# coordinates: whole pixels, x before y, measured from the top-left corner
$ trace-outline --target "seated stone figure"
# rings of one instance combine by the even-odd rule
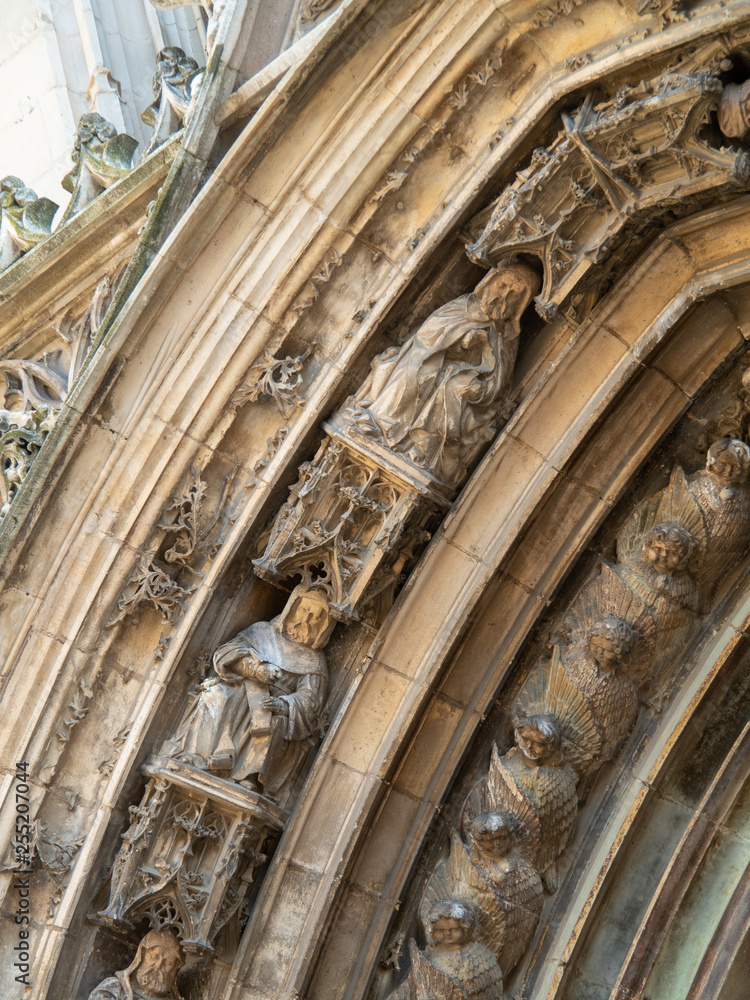
[[[361,432],[381,441],[392,451],[406,456],[411,463],[427,471],[446,485],[458,485],[481,448],[496,434],[498,415],[513,372],[517,350],[521,316],[539,287],[539,277],[524,263],[512,263],[490,272],[472,293],[454,299],[435,311],[408,339],[401,348],[390,348],[374,360],[372,373],[345,412]]]
[[[257,622],[217,649],[213,658],[215,674],[202,683],[198,698],[185,715],[175,735],[165,743],[162,753],[240,781],[258,775],[265,794],[276,797],[309,749],[309,739],[320,725],[328,684],[326,658],[319,648],[324,645],[332,626],[327,601],[321,591],[298,586],[292,594],[283,613],[271,622]]]
[[[134,960],[128,968],[101,982],[89,995],[89,1000],[170,1000],[182,1000],[176,985],[177,974],[186,961],[180,943],[170,931],[150,930],[139,943]]]

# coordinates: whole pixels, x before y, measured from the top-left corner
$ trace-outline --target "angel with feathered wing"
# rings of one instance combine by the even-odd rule
[[[675,468],[669,488],[679,501],[680,508],[697,512],[702,522],[701,545],[692,562],[692,569],[700,591],[704,609],[710,606],[717,587],[723,577],[732,567],[734,560],[744,554],[750,541],[750,490],[747,485],[750,474],[750,448],[740,440],[725,438],[713,443],[708,450],[705,469],[687,477],[679,466]],[[684,520],[688,527],[692,529],[691,524]]]
[[[502,974],[494,957],[486,947],[475,941],[464,941],[460,947],[429,947],[425,953],[420,952],[414,940],[410,938],[409,945],[411,969],[407,980],[390,996],[390,1000],[503,1000],[503,985]]]
[[[652,663],[652,676],[659,677],[689,640],[697,623],[700,600],[698,585],[690,570],[694,556],[698,559],[705,546],[705,530],[695,504],[686,509],[680,499],[683,489],[678,475],[667,490],[640,505],[622,528],[617,541],[618,564],[614,570],[626,586],[643,601],[652,616],[656,629],[656,641]],[[691,526],[681,521],[659,519],[667,516],[676,517],[679,513]]]
[[[572,833],[577,810],[577,786],[579,777],[598,756],[600,740],[592,714],[582,694],[566,674],[561,663],[558,652],[549,667],[534,672],[528,679],[514,707],[516,745],[496,765],[496,781],[511,781],[529,800],[539,818],[541,838],[537,866],[550,888],[555,887],[553,864],[564,849]]]
[[[561,634],[567,642],[559,652],[567,674],[583,694],[592,712],[601,741],[599,759],[606,762],[615,756],[635,723],[639,700],[636,684],[645,681],[648,677],[656,641],[656,629],[651,615],[641,598],[626,586],[611,566],[604,564],[599,575],[582,588],[563,619]]]
[[[510,813],[488,812],[475,817],[470,826],[470,847],[466,847],[457,832],[452,831],[450,857],[438,864],[426,887],[419,911],[426,933],[429,926],[429,912],[440,899],[458,898],[470,901],[477,911],[477,939],[491,951],[506,974],[515,966],[532,937],[538,923],[543,903],[543,888],[539,874],[527,858],[516,846],[522,827]]]

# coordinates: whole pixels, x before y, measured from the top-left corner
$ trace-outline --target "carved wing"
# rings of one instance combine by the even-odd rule
[[[409,952],[412,966],[410,975],[415,989],[415,1000],[465,1000],[464,995],[449,976],[434,966],[430,962],[418,948],[413,938],[409,942]]]
[[[539,818],[529,800],[518,787],[513,777],[504,764],[496,745],[493,746],[487,777],[474,788],[465,801],[462,811],[461,824],[464,833],[468,838],[468,830],[475,817],[485,812],[508,812],[515,816],[523,828],[523,833],[516,847],[533,863],[538,855],[541,835]]]
[[[630,516],[621,529],[617,537],[617,563],[632,565],[640,560],[642,547],[642,536],[653,527],[660,523],[659,515],[661,495],[660,493],[643,501]]]
[[[449,858],[438,864],[425,889],[418,913],[426,935],[429,941],[429,910],[438,902],[449,899],[461,899],[473,903],[478,916],[480,937],[491,950],[497,952],[503,943],[506,923],[505,911],[492,885],[472,861],[469,852],[456,831],[451,831],[451,846]]]
[[[689,490],[687,478],[681,466],[677,465],[673,470],[668,486],[657,496],[659,500],[659,506],[657,511],[658,519],[655,523],[675,522],[681,524],[691,532],[697,541],[697,550],[693,559],[706,552],[707,542],[707,536],[704,518],[697,502]]]
[[[585,584],[570,606],[563,620],[563,628],[570,643],[586,644],[590,628],[596,621],[609,616],[617,618],[628,623],[636,632],[636,643],[628,664],[628,671],[636,680],[647,675],[656,646],[656,627],[652,616],[642,599],[625,584],[610,564],[605,562],[601,567],[599,576]]]
[[[640,559],[642,536],[653,527],[659,524],[670,522],[682,524],[693,534],[697,542],[698,553],[705,552],[707,541],[705,524],[698,504],[688,489],[687,478],[682,468],[678,464],[673,470],[669,484],[662,490],[639,505],[620,531],[617,541],[617,562],[625,564],[632,564]]]
[[[493,954],[486,948],[476,945],[464,953],[465,957],[465,977],[464,987],[465,995],[471,1000],[503,1000],[503,980],[501,970]]]
[[[550,665],[543,669],[538,667],[528,679],[514,706],[514,715],[520,718],[543,714],[555,716],[561,724],[565,757],[579,774],[583,773],[591,761],[600,753],[601,741],[594,717],[587,701],[581,691],[567,675],[561,660],[560,647],[555,645]]]

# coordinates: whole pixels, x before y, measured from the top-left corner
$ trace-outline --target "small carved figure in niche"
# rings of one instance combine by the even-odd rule
[[[401,348],[391,347],[373,361],[372,372],[346,412],[363,433],[381,441],[392,451],[406,456],[413,465],[426,470],[446,485],[458,485],[483,446],[495,436],[498,413],[513,372],[517,352],[521,316],[541,285],[535,272],[524,263],[512,263],[491,271],[472,292],[449,302],[434,312],[408,339]]]
[[[89,995],[89,1000],[164,1000],[182,1000],[176,985],[177,974],[186,961],[178,939],[168,930],[150,930],[139,943],[134,960],[128,968],[101,982]]]
[[[649,610],[656,626],[656,641],[651,669],[657,677],[689,638],[698,620],[699,600],[698,587],[688,568],[697,544],[695,535],[682,524],[672,522],[657,524],[640,537],[640,558],[633,561],[631,555],[621,559],[621,553],[632,553],[637,546],[630,537],[631,529],[627,526],[618,538],[618,558],[622,560],[615,570],[623,582],[642,599]]]
[[[718,117],[719,128],[726,137],[743,139],[750,129],[750,80],[740,85],[730,84],[724,88],[719,106]]]
[[[734,559],[744,553],[750,538],[750,491],[747,486],[750,473],[750,448],[740,440],[724,438],[713,443],[708,449],[705,469],[687,478],[687,489],[699,507],[705,527],[705,549],[696,560],[695,578],[708,601],[722,577],[732,566]]]
[[[628,672],[628,665],[637,641],[635,630],[626,622],[608,615],[592,623],[585,643],[566,648],[561,651],[566,672],[583,693],[591,709],[601,740],[601,747],[598,754],[600,762],[611,760],[618,752],[635,722],[638,706],[638,694],[634,683]]]
[[[238,781],[258,775],[265,795],[277,797],[304,757],[321,722],[328,683],[326,659],[320,648],[325,645],[333,624],[323,592],[300,585],[293,592],[282,614],[272,621],[253,624],[216,650],[213,659],[215,675],[204,681],[195,704],[186,713],[176,735],[165,744],[164,753],[207,770],[226,774]]]
[[[429,928],[428,916],[432,907],[442,899],[453,897],[471,901],[477,910],[477,937],[496,957],[501,968],[507,973],[514,967],[534,933],[543,906],[543,888],[540,876],[521,849],[526,839],[525,825],[510,812],[488,812],[477,815],[469,825],[469,850],[465,847],[457,833],[452,831],[450,857],[438,864],[426,887],[420,908],[420,917],[427,932]]]
[[[422,955],[412,938],[408,944],[412,966],[408,978],[391,996],[391,1000],[503,1000],[503,983],[502,972],[494,955],[482,944],[476,940],[476,913],[471,903],[460,899],[439,900],[429,911],[428,922],[431,942]]]

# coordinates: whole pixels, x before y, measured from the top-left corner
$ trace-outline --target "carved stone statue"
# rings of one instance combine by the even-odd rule
[[[63,178],[62,187],[73,195],[61,221],[66,221],[80,211],[102,191],[127,175],[134,168],[137,140],[124,133],[118,134],[116,127],[94,111],[82,115],[78,124],[72,155],[73,169]]]
[[[718,117],[719,126],[723,134],[730,138],[743,138],[750,129],[750,80],[740,85],[730,84],[724,88],[719,106]]]
[[[735,559],[744,553],[750,538],[750,490],[747,485],[750,474],[750,448],[742,441],[724,438],[713,443],[708,449],[705,469],[687,478],[687,489],[699,508],[703,519],[705,532],[705,549],[697,560],[695,576],[699,586],[710,599],[721,578],[732,566]]]
[[[152,85],[155,101],[141,113],[141,119],[147,124],[153,127],[153,136],[143,155],[147,155],[165,140],[184,123],[195,89],[195,85],[199,82],[201,71],[196,61],[187,55],[181,47],[169,46],[158,52],[156,72],[153,78]]]
[[[470,848],[466,848],[455,830],[451,836],[450,857],[438,864],[426,887],[420,908],[420,917],[425,928],[429,930],[429,913],[435,904],[444,898],[459,898],[471,901],[477,911],[477,939],[495,955],[501,968],[507,973],[515,966],[536,929],[543,903],[543,888],[540,876],[522,850],[526,838],[524,823],[510,812],[487,812],[476,816],[469,825]]]
[[[609,761],[616,755],[634,724],[638,707],[638,694],[634,683],[628,672],[628,664],[637,640],[634,630],[627,622],[608,616],[592,623],[585,644],[580,644],[561,650],[566,672],[583,693],[590,707],[601,738],[599,761]]]
[[[8,267],[24,253],[49,237],[58,205],[47,198],[40,198],[17,177],[10,175],[0,180],[0,273]]]
[[[426,470],[443,483],[457,486],[482,447],[496,432],[498,412],[512,375],[517,350],[521,316],[541,284],[534,270],[522,263],[512,263],[491,271],[471,293],[455,299],[435,311],[408,339],[401,348],[391,347],[374,360],[371,374],[359,390],[347,413],[361,432],[383,442],[392,451],[406,456],[413,465]]]
[[[168,930],[151,930],[141,940],[132,963],[128,968],[101,982],[89,995],[89,1000],[164,1000],[182,1000],[176,985],[177,974],[186,961],[178,939]]]
[[[656,641],[652,665],[653,672],[656,677],[681,649],[690,636],[697,622],[700,602],[697,584],[689,571],[690,562],[696,547],[696,537],[684,525],[672,522],[657,524],[640,537],[640,557],[632,560],[632,553],[637,547],[637,540],[631,540],[632,529],[627,526],[618,538],[618,565],[615,570],[624,583],[641,598],[651,614],[656,628]]]
[[[475,940],[476,928],[476,915],[471,903],[458,899],[439,900],[429,911],[428,920],[431,943],[422,955],[412,938],[408,944],[412,967],[406,981],[391,994],[390,1000],[503,1000],[503,976],[494,955],[482,944]]]
[[[321,591],[298,586],[292,594],[283,613],[271,622],[257,622],[217,649],[213,658],[215,674],[203,682],[197,699],[183,719],[175,736],[164,745],[163,753],[240,781],[258,775],[265,795],[276,797],[309,749],[310,738],[320,725],[328,684],[326,657],[319,650],[325,643],[333,625],[326,600]]]

